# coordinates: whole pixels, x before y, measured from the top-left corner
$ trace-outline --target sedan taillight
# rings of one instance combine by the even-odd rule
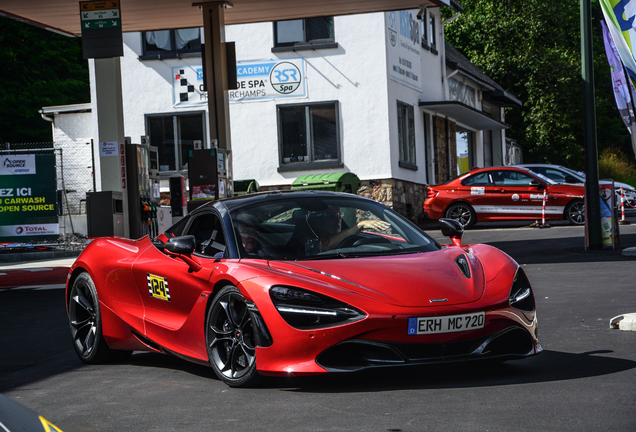
[[[436,197],[439,193],[440,192],[429,188],[427,190],[427,198],[432,198]]]

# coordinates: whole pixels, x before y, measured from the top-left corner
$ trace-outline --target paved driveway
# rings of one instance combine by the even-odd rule
[[[623,257],[620,250],[584,251],[582,227],[557,225],[549,229],[523,228],[523,224],[482,225],[464,233],[464,243],[485,242],[503,249],[523,265],[534,288],[539,316],[539,338],[545,350],[541,356],[498,365],[472,364],[386,371],[362,374],[274,380],[258,389],[231,389],[215,379],[211,369],[166,356],[149,353],[134,354],[125,364],[86,366],[79,361],[72,349],[61,289],[0,289],[0,392],[32,408],[66,432],[81,431],[451,431],[636,431],[636,333],[609,329],[609,319],[624,312],[636,312],[636,258]],[[622,246],[636,247],[636,224],[622,227]],[[447,241],[434,229],[429,232],[440,240]]]

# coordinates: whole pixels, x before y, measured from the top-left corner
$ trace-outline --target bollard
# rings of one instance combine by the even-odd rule
[[[547,224],[546,225],[545,216],[545,209],[547,197],[547,193],[545,189],[544,191],[543,196],[542,216],[542,224],[538,226],[540,227],[538,228],[551,228],[551,225]]]
[[[632,223],[630,221],[625,219],[624,200],[623,188],[621,185],[620,189],[621,209],[621,220],[619,220],[619,224],[624,225],[628,225]]]

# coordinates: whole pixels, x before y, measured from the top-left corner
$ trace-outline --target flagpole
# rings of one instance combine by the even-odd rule
[[[586,203],[586,227],[588,232],[589,248],[599,250],[603,247],[599,190],[598,155],[595,104],[593,64],[591,0],[580,0],[581,52],[584,112],[584,128],[585,162],[587,174],[585,187]]]

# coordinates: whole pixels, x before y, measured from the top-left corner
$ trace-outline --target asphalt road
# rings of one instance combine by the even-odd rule
[[[636,257],[623,257],[622,248],[636,246],[636,214],[629,215],[633,224],[621,228],[621,249],[587,252],[584,247],[584,228],[557,224],[549,229],[525,228],[523,223],[479,224],[464,234],[464,243],[489,243],[506,251],[524,267],[535,291],[539,323],[539,338],[545,350],[539,357],[496,365],[472,364],[382,371],[371,373],[271,380],[264,387],[253,389],[231,389],[215,378],[211,369],[159,354],[137,353],[122,364],[87,366],[78,360],[72,348],[61,288],[0,289],[0,392],[34,410],[66,432],[83,431],[525,431],[636,431],[636,333],[609,329],[609,319],[623,313],[636,312]],[[435,229],[428,232],[440,241],[447,242]]]

